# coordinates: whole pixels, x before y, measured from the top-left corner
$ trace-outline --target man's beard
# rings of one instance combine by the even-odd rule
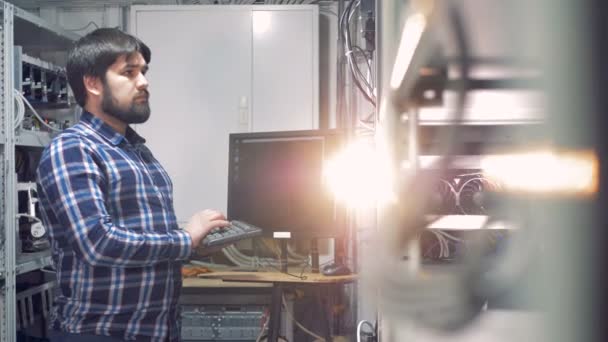
[[[103,111],[127,124],[137,124],[146,122],[150,116],[150,108],[148,100],[137,104],[134,99],[132,100],[131,105],[127,108],[120,107],[115,100],[109,87],[104,82],[104,89],[101,106]],[[148,97],[148,91],[145,90],[141,93],[136,96],[144,96]]]

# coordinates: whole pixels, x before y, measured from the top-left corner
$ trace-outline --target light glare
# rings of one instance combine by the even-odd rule
[[[326,183],[337,199],[351,207],[362,208],[390,202],[395,200],[395,196],[392,190],[392,179],[390,172],[389,164],[380,156],[369,142],[357,141],[347,147],[332,159],[325,164],[324,177]]]
[[[391,77],[390,84],[393,89],[397,89],[401,84],[413,57],[415,51],[420,41],[423,32],[426,26],[426,20],[424,15],[419,12],[408,17],[404,25],[396,58]]]
[[[597,156],[591,152],[579,152],[557,153],[550,151],[541,151],[519,154],[489,156],[482,160],[482,167],[485,176],[498,182],[511,191],[539,193],[559,193],[587,195],[597,192],[598,176],[598,165]]]
[[[254,11],[252,15],[252,19],[253,29],[254,34],[263,34],[269,30],[271,26],[271,12],[265,11]]]

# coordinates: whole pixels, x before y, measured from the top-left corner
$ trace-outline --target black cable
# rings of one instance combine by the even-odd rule
[[[362,54],[365,60],[366,65],[371,75],[372,71],[371,66],[367,58],[367,54],[362,48],[357,45],[352,45],[352,43],[349,47],[349,60],[351,63],[351,67],[355,69],[356,74],[363,80],[368,89],[369,93],[373,95],[373,87],[371,83],[367,81],[365,76],[359,67],[358,62],[357,64],[356,57],[356,53],[358,52]],[[353,60],[354,55],[355,59]]]
[[[365,76],[359,67],[354,56],[356,50],[350,50],[346,53],[348,53],[348,57],[349,66],[356,82],[359,88],[368,98],[375,106],[375,101],[373,93],[373,88],[371,84],[367,80]],[[362,83],[366,86],[367,90],[364,90]]]
[[[94,21],[90,21],[87,25],[81,28],[75,29],[66,29],[66,31],[80,31],[85,29],[92,25],[95,26],[96,29],[100,28],[99,27]]]
[[[362,51],[365,59],[366,59],[366,65],[369,66],[367,62],[367,56],[361,48],[357,46],[350,45],[347,52],[349,64],[353,73],[355,77],[360,77],[363,82],[368,90],[367,94],[373,94],[373,88],[371,84],[367,80],[365,76],[359,67],[356,58],[356,52],[358,52],[357,48]]]
[[[346,56],[349,69],[353,75],[353,80],[356,86],[363,94],[365,99],[375,105],[375,101],[363,87],[357,75],[357,73],[353,66],[351,53],[353,53],[351,49],[350,32],[348,28],[350,18],[354,12],[354,8],[359,5],[359,1],[351,0],[341,13],[339,20],[339,36],[343,41],[341,46],[343,50],[343,55]],[[343,65],[340,63],[338,69],[342,83],[340,87],[341,95],[339,98],[339,108],[341,113],[344,113],[344,94],[343,90],[345,86]],[[342,120],[346,122],[346,126],[349,127],[352,121],[347,117]],[[365,78],[363,75],[361,78]],[[371,89],[371,86],[367,87]],[[348,112],[346,115],[349,116]]]
[[[347,55],[353,53],[357,48],[361,50],[366,60],[366,64],[367,64],[371,73],[371,65],[367,61],[367,56],[364,50],[355,45],[353,47],[350,34],[350,20],[356,8],[360,6],[360,1],[356,1],[349,9],[350,12],[344,16],[344,26],[342,32],[344,36],[344,41]],[[348,56],[351,65],[351,69],[353,69],[353,73],[360,75],[364,82],[368,87],[373,98],[373,87],[369,84],[360,70],[357,64],[352,61],[352,56]]]
[[[349,13],[351,8],[355,1],[354,0],[350,2],[349,3],[341,14],[339,20],[339,27],[340,33],[344,39],[344,21],[347,16],[347,13]]]
[[[366,91],[361,83],[360,77],[366,79],[354,61],[352,56],[353,52],[349,26],[349,17],[354,13],[354,9],[359,5],[360,1],[351,1],[347,6],[340,19],[340,29],[344,40],[345,50],[349,66],[353,75],[353,80],[356,86],[363,94],[366,100],[376,106],[376,101],[373,96],[374,95],[368,92],[373,92],[373,88],[365,81],[368,89],[371,90]]]
[[[265,338],[267,342],[268,337],[268,334],[265,334],[261,336],[259,340],[262,341],[263,341]],[[278,340],[282,340],[286,342],[289,342],[287,338],[283,336],[278,336]]]
[[[365,59],[366,64],[368,68],[370,75],[370,77],[373,73],[373,71],[371,63],[369,59],[368,58],[368,52],[364,50],[364,49],[357,45],[353,45],[352,47],[353,49],[358,51],[362,54]],[[371,85],[373,90],[373,84],[369,83],[370,87]]]
[[[344,33],[345,22],[345,18],[347,18],[354,3],[354,0],[351,0],[346,6],[340,14],[339,23],[339,36],[342,41],[341,47],[343,51],[340,57],[341,58],[346,57],[348,62],[348,57],[346,53],[348,49],[346,41],[346,36]],[[338,75],[341,79],[342,83],[340,86],[341,93],[340,100],[340,108],[343,113],[344,109],[344,97],[345,79],[343,66],[340,62],[338,70],[340,74]]]
[[[353,80],[358,89],[361,91],[365,99],[369,102],[375,107],[376,106],[376,102],[367,92],[363,87],[361,84],[360,80],[356,77],[353,77]],[[351,70],[352,70],[354,74],[355,72],[351,61]]]

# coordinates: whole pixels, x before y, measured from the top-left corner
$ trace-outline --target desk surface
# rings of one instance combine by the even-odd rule
[[[183,287],[186,288],[268,288],[272,287],[272,283],[262,282],[225,282],[218,278],[202,278],[191,277],[183,279]]]
[[[325,284],[354,282],[357,278],[357,275],[333,276],[328,276],[318,273],[302,273],[302,280],[299,273],[288,274],[279,272],[213,272],[199,275],[199,278],[210,279],[223,280],[225,285],[231,282],[273,283],[287,283],[310,284],[327,283]]]

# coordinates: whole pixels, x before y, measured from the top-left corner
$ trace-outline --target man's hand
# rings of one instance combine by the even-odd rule
[[[221,212],[213,210],[207,209],[196,213],[192,216],[184,230],[190,234],[193,243],[192,247],[195,248],[199,245],[203,238],[214,228],[228,226],[229,223]]]

